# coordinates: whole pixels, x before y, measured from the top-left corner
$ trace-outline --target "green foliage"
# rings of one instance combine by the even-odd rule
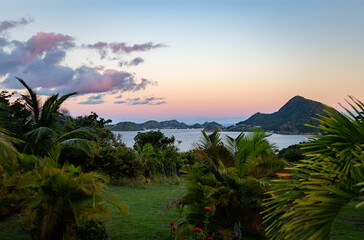
[[[0,118],[4,127],[13,133],[14,133],[17,138],[21,138],[23,134],[31,129],[29,119],[31,115],[30,111],[26,108],[24,104],[22,104],[22,99],[20,98],[16,99],[14,102],[10,102],[10,98],[17,93],[15,92],[9,93],[8,91],[4,90],[0,92]]]
[[[240,134],[236,139],[228,138],[226,146],[222,141],[217,130],[209,136],[204,131],[202,141],[196,144],[195,154],[199,157],[200,161],[195,163],[185,178],[187,180],[186,187],[188,192],[177,201],[174,202],[181,207],[185,216],[180,222],[181,230],[179,234],[188,234],[192,226],[203,228],[210,234],[214,233],[226,239],[233,238],[240,239],[244,238],[261,239],[265,239],[263,228],[261,212],[265,209],[262,205],[265,193],[268,189],[271,176],[276,171],[285,167],[286,163],[274,155],[274,147],[266,140],[267,134],[259,129],[257,131],[248,135]],[[210,206],[212,210],[208,225],[204,227],[205,217],[204,206]]]
[[[125,146],[121,141],[121,139],[117,139],[111,131],[105,127],[108,124],[112,122],[110,119],[106,120],[103,118],[99,117],[96,113],[92,112],[91,113],[90,115],[83,116],[79,116],[70,120],[65,127],[66,131],[71,131],[77,129],[88,129],[98,136],[99,140],[100,140],[101,144],[111,144],[115,146]]]
[[[79,128],[65,131],[65,127],[70,118],[63,112],[59,111],[62,103],[75,93],[68,94],[61,97],[57,95],[51,96],[41,105],[39,96],[20,79],[18,79],[28,91],[28,95],[21,95],[25,103],[23,108],[17,108],[29,114],[25,128],[31,129],[20,137],[25,139],[24,151],[36,155],[21,154],[14,146],[15,142],[19,145],[22,141],[16,139],[10,136],[10,132],[4,128],[4,124],[0,121],[0,221],[10,217],[24,223],[28,226],[32,239],[69,239],[73,237],[74,230],[73,226],[85,219],[95,219],[100,215],[109,217],[109,212],[105,205],[110,203],[116,206],[124,216],[127,212],[126,208],[117,202],[111,193],[107,190],[108,176],[98,172],[92,172],[86,173],[81,171],[81,167],[76,167],[71,164],[62,164],[76,161],[67,156],[80,157],[84,155],[92,160],[98,139],[97,135],[85,128]],[[9,104],[9,95],[2,93],[0,100],[2,104],[0,115],[1,120],[15,118],[19,112],[13,111],[11,107],[22,103]]]
[[[276,182],[275,190],[270,192],[271,196],[266,205],[271,211],[266,220],[270,225],[266,232],[274,239],[331,239],[335,221],[338,215],[347,204],[354,200],[364,201],[364,196],[361,187],[364,181],[364,118],[363,114],[364,104],[352,97],[353,104],[349,103],[352,108],[353,112],[347,109],[345,114],[329,107],[326,111],[327,116],[320,116],[319,121],[322,125],[314,127],[325,132],[325,134],[313,136],[317,139],[303,145],[311,151],[306,154],[308,159],[296,164],[290,169],[293,180],[280,180]]]
[[[295,144],[282,149],[279,151],[278,155],[289,162],[297,162],[307,158],[303,155],[309,151],[309,150],[302,148],[304,147],[301,142],[301,144]]]
[[[138,132],[138,133],[134,138],[135,143],[133,148],[137,148],[138,144],[142,148],[148,143],[152,144],[153,148],[165,148],[169,145],[173,145],[175,141],[175,140],[174,136],[170,137],[170,138],[165,136],[162,132],[158,131],[150,131],[146,132]]]
[[[48,97],[43,104],[41,104],[39,95],[32,89],[21,79],[17,78],[22,85],[27,89],[29,95],[22,95],[23,100],[25,101],[25,105],[27,109],[31,112],[31,120],[32,128],[35,129],[41,127],[55,127],[61,122],[65,120],[66,115],[59,111],[62,104],[65,101],[70,97],[77,93],[70,93],[60,97],[58,94]]]
[[[105,207],[105,203],[111,203],[117,206],[122,214],[127,214],[126,208],[115,201],[113,195],[108,192],[106,184],[109,181],[107,176],[97,172],[83,173],[80,167],[75,167],[72,165],[65,165],[61,168],[57,168],[57,163],[52,160],[47,158],[43,159],[17,153],[19,167],[16,174],[6,176],[0,183],[0,218],[18,213],[17,218],[22,216],[28,218],[31,234],[33,239],[69,239],[73,234],[73,225],[85,217],[90,218],[95,218],[99,215],[110,217],[109,210]],[[54,157],[58,154],[50,154]]]
[[[146,143],[142,148],[138,146],[136,150],[125,147],[118,147],[106,146],[100,147],[96,156],[93,162],[88,169],[102,171],[110,175],[113,182],[119,182],[120,179],[127,177],[141,182],[146,183],[146,178],[156,177],[161,175],[166,177],[178,175],[178,171],[184,163],[184,159],[182,155],[178,153],[176,147],[172,146],[168,146],[164,149],[160,148],[154,148],[151,143]]]
[[[138,123],[130,122],[120,122],[114,125],[106,126],[112,131],[140,131],[144,129],[137,124]]]
[[[87,221],[86,222],[86,223],[82,225],[76,225],[73,227],[75,230],[75,239],[78,240],[107,240],[108,238],[108,234],[106,233],[105,226],[104,226],[100,223],[92,219]]]
[[[109,175],[113,182],[117,180],[121,177],[135,177],[134,164],[135,166],[136,156],[135,152],[131,149],[123,147],[114,148],[114,147],[108,145],[98,148],[97,153],[94,159],[92,164],[87,169],[101,171]]]

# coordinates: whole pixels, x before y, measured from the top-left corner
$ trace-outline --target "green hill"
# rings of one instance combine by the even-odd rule
[[[317,117],[317,114],[324,114],[323,110],[325,107],[322,103],[304,98],[300,96],[296,96],[291,99],[281,108],[276,112],[269,114],[259,113],[259,112],[255,114],[246,120],[229,127],[227,130],[234,131],[247,131],[252,129],[256,127],[260,127],[267,131],[271,131],[275,133],[286,134],[297,134],[318,133],[312,128],[304,126],[306,124],[316,125],[319,123],[312,118]]]
[[[106,126],[109,130],[114,131],[139,131],[143,130],[139,125],[133,122],[120,122],[114,125],[108,125]]]

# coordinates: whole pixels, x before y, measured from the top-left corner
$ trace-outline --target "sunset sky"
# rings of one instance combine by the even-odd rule
[[[174,119],[190,123],[214,120],[223,123],[235,123],[245,119],[256,112],[270,113],[276,111],[291,98],[298,95],[336,107],[351,94],[364,102],[364,1],[352,0],[250,0],[244,1],[218,0],[92,0],[82,1],[48,0],[22,1],[2,1],[0,12],[0,88],[22,90],[22,86],[14,77],[20,77],[41,94],[46,95],[57,93],[63,94],[76,91],[78,95],[64,104],[72,115],[86,115],[92,111],[103,117],[112,119],[114,123],[121,121],[169,120]]]

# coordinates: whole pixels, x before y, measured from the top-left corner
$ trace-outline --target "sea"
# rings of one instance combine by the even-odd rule
[[[188,151],[193,149],[195,144],[199,142],[202,138],[202,129],[162,129],[160,130],[165,136],[170,137],[174,136],[176,140],[175,144],[179,149],[182,152]],[[273,134],[268,137],[269,142],[274,143],[278,150],[282,149],[294,144],[309,140],[310,136],[304,135],[291,135]],[[114,131],[113,134],[122,134],[122,140],[126,145],[128,147],[133,147],[134,142],[134,138],[138,132],[145,132],[150,130],[144,131]],[[234,138],[238,136],[241,132],[220,132],[222,139],[225,140],[227,135]],[[245,134],[250,134],[249,132]]]

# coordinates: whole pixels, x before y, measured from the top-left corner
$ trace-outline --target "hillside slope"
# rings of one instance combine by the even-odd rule
[[[246,120],[229,127],[227,130],[234,131],[246,131],[258,126],[264,129],[264,130],[282,134],[295,134],[316,133],[315,129],[308,127],[304,126],[305,124],[318,125],[318,122],[312,118],[317,118],[317,114],[324,114],[323,110],[325,107],[322,103],[304,98],[300,96],[296,96],[291,99],[282,107],[276,112],[269,114],[259,113],[259,112],[255,114]]]

